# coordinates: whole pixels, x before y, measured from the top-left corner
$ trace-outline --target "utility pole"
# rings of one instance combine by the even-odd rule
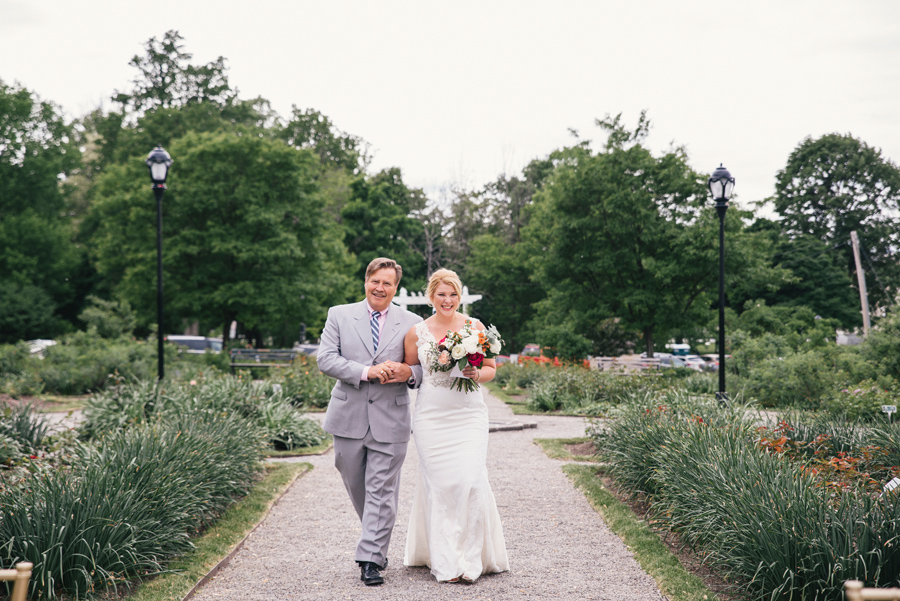
[[[850,233],[856,268],[858,284],[860,294],[863,320],[864,337],[867,337],[870,329],[870,320],[865,277],[861,262],[858,236],[855,230]]]

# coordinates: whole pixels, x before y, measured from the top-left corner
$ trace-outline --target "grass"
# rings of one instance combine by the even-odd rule
[[[515,394],[505,389],[497,382],[492,381],[485,384],[491,394],[504,402],[511,405],[523,405],[527,403],[527,391],[523,390],[522,389],[521,394]]]
[[[296,457],[311,455],[321,455],[330,449],[333,443],[333,438],[329,433],[325,442],[319,445],[308,447],[303,447],[290,450],[267,450],[264,456],[271,458]]]
[[[307,463],[281,463],[265,467],[267,472],[263,479],[253,487],[249,494],[227,510],[223,516],[200,536],[192,541],[196,547],[191,552],[174,561],[169,567],[171,571],[139,585],[129,597],[129,601],[168,601],[182,598],[213,568],[234,549],[263,518],[280,495],[299,477],[313,467]]]
[[[621,502],[603,486],[598,476],[596,467],[570,464],[563,466],[563,470],[582,492],[614,533],[621,538],[643,569],[653,577],[662,592],[672,601],[711,601],[718,598],[704,583],[700,578],[687,570],[643,520],[639,519],[628,506]]]
[[[542,448],[547,456],[553,459],[568,461],[575,461],[599,463],[601,461],[596,455],[573,455],[566,447],[569,445],[574,445],[592,442],[592,438],[588,437],[578,437],[580,438],[556,439],[534,439],[534,442]]]
[[[490,394],[508,405],[514,415],[530,415],[545,414],[540,412],[536,412],[530,409],[527,404],[527,392],[524,390],[522,395],[515,395],[506,390],[504,390],[500,384],[492,381],[485,384]]]

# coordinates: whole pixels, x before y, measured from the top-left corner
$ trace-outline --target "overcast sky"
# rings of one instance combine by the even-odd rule
[[[231,82],[243,98],[264,96],[283,117],[295,106],[321,110],[342,130],[363,137],[374,149],[373,169],[400,166],[407,184],[434,192],[450,182],[476,188],[504,173],[514,175],[529,161],[573,141],[569,127],[585,138],[603,141],[594,119],[621,112],[626,124],[633,125],[644,108],[654,125],[647,145],[659,152],[674,144],[686,146],[692,167],[708,174],[722,161],[737,179],[736,192],[742,201],[760,200],[774,194],[774,176],[803,137],[849,132],[900,162],[900,1],[777,0],[760,2],[650,1],[379,1],[195,0],[140,2],[89,0],[0,0],[0,80],[18,83],[61,106],[73,118],[104,105],[115,90],[129,90],[136,71],[127,63],[150,38],[178,29],[195,64],[226,57]]]

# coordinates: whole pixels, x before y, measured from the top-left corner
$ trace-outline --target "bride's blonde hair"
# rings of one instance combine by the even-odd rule
[[[454,271],[442,268],[434,272],[430,278],[426,288],[426,295],[429,300],[429,306],[433,306],[431,300],[435,293],[438,286],[442,284],[449,285],[454,288],[460,299],[461,304],[463,295],[462,284],[460,278]]]

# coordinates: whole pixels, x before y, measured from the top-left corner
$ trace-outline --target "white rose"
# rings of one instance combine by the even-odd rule
[[[501,348],[501,343],[498,341],[493,341],[490,345],[490,352],[495,355],[500,353]]]
[[[461,344],[459,344],[454,346],[451,350],[451,355],[454,360],[460,359],[467,354],[465,347]]]
[[[478,336],[474,335],[466,338],[462,341],[462,345],[463,345],[467,354],[471,354],[475,353],[479,351]]]

